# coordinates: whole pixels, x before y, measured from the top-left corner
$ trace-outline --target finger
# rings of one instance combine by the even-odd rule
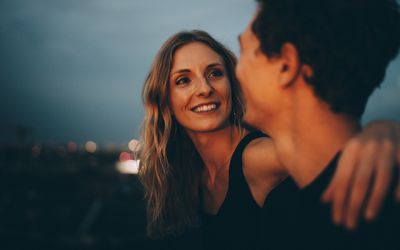
[[[397,175],[398,173],[398,178],[397,185],[396,187],[395,198],[397,202],[400,202],[400,146],[398,146],[397,149],[396,160],[396,164],[398,168]]]
[[[361,158],[354,174],[354,181],[352,186],[350,190],[350,196],[348,203],[346,208],[345,206],[345,214],[346,220],[345,224],[347,228],[351,230],[355,229],[358,223],[361,208],[363,204],[367,194],[369,185],[372,179],[373,167],[375,163],[374,158],[377,145],[375,142],[368,142],[363,153]]]
[[[354,167],[358,159],[356,158],[360,145],[358,140],[351,140],[345,148],[341,157],[339,160],[338,167],[335,174],[334,178],[333,178],[329,188],[331,188],[333,192],[333,205],[332,214],[334,223],[341,224],[343,220],[344,208],[345,201],[352,178]]]
[[[395,161],[395,153],[393,144],[391,141],[385,140],[382,144],[382,146],[379,154],[379,158],[376,165],[376,170],[375,180],[372,189],[370,197],[368,200],[367,207],[365,211],[365,218],[369,221],[373,220],[378,214],[386,196],[391,182],[391,177],[393,172],[393,168]]]
[[[324,192],[322,197],[322,201],[325,203],[327,203],[331,201],[332,201],[334,193],[334,189],[332,183],[334,182],[331,182],[327,189]]]

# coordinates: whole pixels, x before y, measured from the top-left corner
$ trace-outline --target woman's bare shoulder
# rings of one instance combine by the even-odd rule
[[[275,146],[271,138],[267,137],[260,137],[250,142],[245,149],[242,156],[243,164],[248,173],[250,171],[256,174],[269,175],[281,174],[283,168],[280,163],[278,159]]]
[[[243,166],[243,172],[253,197],[259,206],[263,206],[265,199],[268,194],[278,183],[282,181],[282,178],[286,176],[284,169],[280,163],[277,156],[275,146],[270,137],[261,137],[250,142],[245,149],[242,156]]]

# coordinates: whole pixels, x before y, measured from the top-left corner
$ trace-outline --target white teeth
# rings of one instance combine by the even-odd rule
[[[203,105],[195,108],[194,111],[195,112],[205,112],[210,111],[216,109],[216,104],[209,104],[207,105]]]

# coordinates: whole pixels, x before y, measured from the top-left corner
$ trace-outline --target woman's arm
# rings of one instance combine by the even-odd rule
[[[335,223],[344,225],[349,229],[354,229],[357,225],[361,212],[367,220],[372,220],[376,217],[385,198],[394,173],[394,169],[400,165],[400,123],[391,121],[380,120],[369,123],[360,134],[353,138],[346,146],[339,161],[338,169],[332,181],[322,197],[325,202],[332,202],[333,210],[332,216]],[[396,200],[400,202],[400,178],[397,182],[396,196]],[[400,177],[398,173],[396,178]]]

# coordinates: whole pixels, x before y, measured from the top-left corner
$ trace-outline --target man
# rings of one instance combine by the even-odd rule
[[[400,21],[399,6],[394,0],[264,0],[259,2],[259,7],[255,17],[240,38],[241,54],[236,71],[245,97],[246,105],[245,122],[269,134],[274,140],[280,160],[286,166],[291,178],[281,184],[270,194],[265,203],[266,247],[275,248],[307,249],[374,248],[393,248],[400,226],[400,207],[389,200],[383,208],[381,217],[375,222],[362,224],[357,231],[348,231],[333,225],[329,218],[330,209],[319,201],[323,191],[330,182],[337,163],[337,158],[346,142],[360,130],[360,118],[365,108],[368,98],[374,90],[383,80],[388,63],[397,55],[400,45]],[[344,219],[349,228],[355,228],[358,220]],[[293,191],[294,182],[299,190]],[[364,174],[371,175],[372,170]]]

